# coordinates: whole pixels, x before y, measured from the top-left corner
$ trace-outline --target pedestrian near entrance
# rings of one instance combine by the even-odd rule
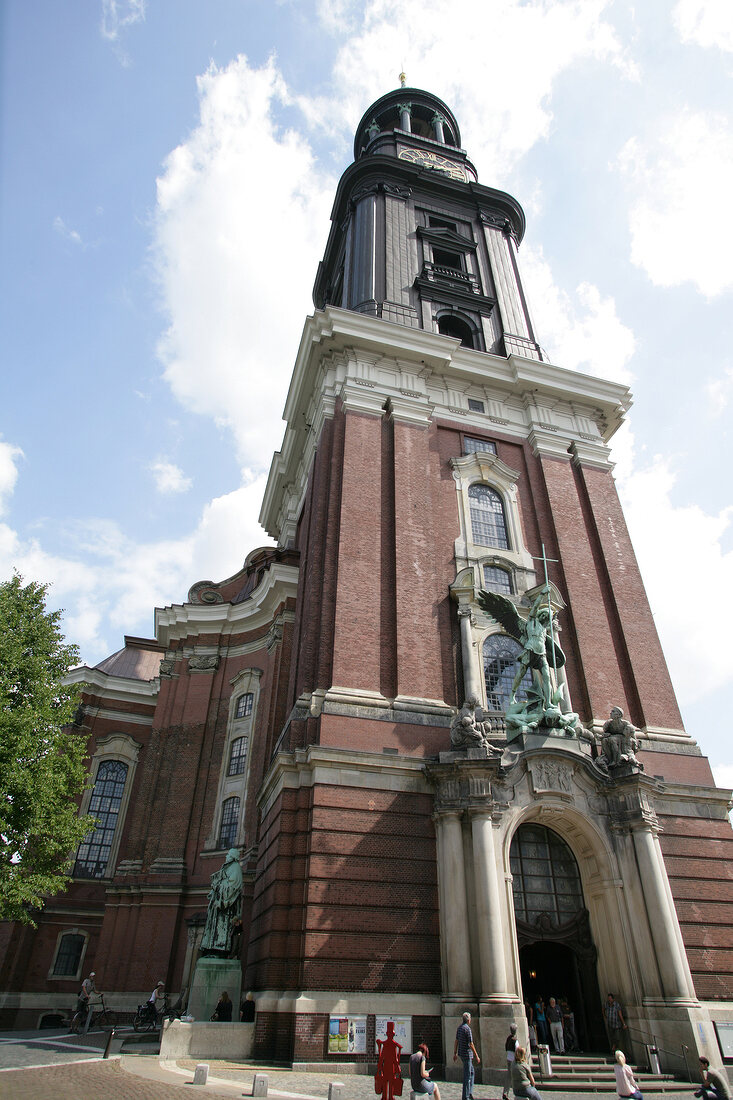
[[[416,1052],[411,1055],[409,1065],[411,1085],[412,1090],[416,1093],[432,1095],[433,1100],[440,1100],[440,1093],[437,1084],[430,1080],[427,1062],[429,1058],[429,1049],[425,1043],[420,1043]]]
[[[695,1097],[710,1098],[710,1100],[730,1100],[731,1094],[725,1070],[721,1071],[710,1069],[709,1060],[700,1056],[699,1061],[702,1079],[702,1088],[693,1093]]]
[[[616,1064],[614,1068],[616,1082],[617,1096],[623,1100],[643,1100],[643,1095],[636,1082],[633,1073],[630,1068],[626,1063],[624,1052],[618,1049],[615,1053]]]
[[[535,1025],[538,1043],[549,1044],[549,1033],[548,1029],[544,1002],[541,996],[537,998],[534,1007],[534,1011]]]
[[[509,1100],[509,1091],[512,1086],[512,1067],[516,1057],[516,1051],[519,1045],[517,1037],[517,1026],[513,1023],[510,1027],[510,1031],[505,1042],[505,1047],[507,1067],[507,1072],[501,1100]]]
[[[542,1100],[541,1096],[535,1086],[535,1080],[526,1060],[526,1051],[521,1045],[516,1048],[516,1055],[512,1067],[512,1087],[516,1098],[526,1098],[526,1100]]]
[[[546,1015],[549,1026],[553,1044],[556,1053],[560,1054],[564,1054],[563,1027],[563,1014],[554,997],[550,997],[548,1006],[546,1010]]]
[[[613,993],[608,993],[606,1006],[604,1008],[604,1015],[609,1037],[611,1053],[615,1055],[615,1050],[624,1050],[624,1033],[627,1029],[621,1007],[616,1001]]]
[[[85,1025],[90,1008],[92,995],[97,992],[95,984],[95,972],[90,972],[89,976],[82,981],[80,991],[78,995],[76,1007],[70,1025],[70,1032],[77,1032]]]
[[[473,1089],[475,1073],[473,1062],[480,1063],[480,1059],[473,1043],[472,1032],[470,1026],[471,1016],[470,1012],[464,1012],[462,1022],[457,1029],[454,1047],[453,1061],[455,1062],[459,1055],[463,1061],[463,1079],[462,1100],[474,1100]]]

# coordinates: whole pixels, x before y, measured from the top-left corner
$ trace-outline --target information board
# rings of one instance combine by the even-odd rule
[[[723,1022],[713,1021],[722,1056],[726,1060],[733,1060],[733,1022]]]
[[[411,1017],[400,1018],[391,1016],[375,1016],[375,1040],[385,1040],[387,1036],[387,1023],[391,1020],[394,1024],[395,1032],[394,1039],[401,1046],[403,1055],[412,1055],[412,1021]],[[379,1049],[375,1041],[375,1053]]]
[[[328,1049],[329,1054],[366,1054],[366,1016],[351,1016],[347,1017],[329,1016],[329,1026]]]

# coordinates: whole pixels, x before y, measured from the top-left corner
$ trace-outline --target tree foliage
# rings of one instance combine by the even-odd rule
[[[46,585],[31,582],[26,585],[17,573],[11,580],[0,584],[0,919],[32,922],[32,909],[42,907],[44,896],[58,892],[68,884],[71,856],[82,839],[94,827],[93,819],[78,817],[78,797],[87,785],[86,738],[72,723],[79,700],[79,686],[64,686],[63,677],[79,660],[78,647],[65,643],[60,627],[61,612],[46,611]]]

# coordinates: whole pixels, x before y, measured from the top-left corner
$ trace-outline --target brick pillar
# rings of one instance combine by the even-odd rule
[[[397,687],[399,696],[442,700],[444,695],[440,611],[448,593],[440,590],[435,552],[436,541],[434,495],[440,481],[437,457],[430,452],[429,407],[423,400],[406,398],[399,401],[392,397],[390,407],[394,429],[395,539],[397,663]]]
[[[540,459],[550,506],[569,609],[577,636],[579,668],[594,718],[605,719],[614,705],[621,706],[627,714],[635,715],[635,694],[627,691],[628,679],[622,673],[621,666],[627,659],[622,640],[618,636],[616,612],[604,571],[601,553],[593,531],[589,529],[571,464],[568,459],[541,454]]]
[[[338,569],[335,618],[333,633],[333,661],[332,682],[334,686],[379,692],[381,677],[380,659],[381,581],[382,562],[381,543],[381,495],[382,411],[380,405],[351,412],[345,400],[346,410],[338,553]],[[366,405],[360,393],[360,406]]]
[[[593,520],[594,531],[602,550],[625,649],[632,672],[639,711],[633,715],[634,724],[682,730],[682,721],[672,685],[612,475],[609,470],[582,464],[575,458],[577,477],[587,494],[588,508]]]

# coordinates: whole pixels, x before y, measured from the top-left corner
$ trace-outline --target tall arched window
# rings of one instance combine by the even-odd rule
[[[500,712],[505,712],[509,703],[511,688],[516,673],[517,663],[523,648],[513,639],[503,634],[494,634],[486,638],[483,645],[483,659],[488,709]],[[528,689],[532,686],[531,674],[528,669],[520,684],[517,695],[521,699],[526,698]]]
[[[497,547],[503,549],[509,549],[506,524],[502,499],[498,493],[487,485],[479,483],[470,486],[468,491],[473,541],[477,545]]]
[[[519,827],[512,841],[510,853],[510,867],[513,879],[514,906],[517,919],[532,924],[545,914],[558,926],[568,923],[584,906],[580,876],[576,860],[567,844],[558,834],[542,825],[527,824]]]
[[[94,786],[88,808],[88,813],[97,819],[98,823],[95,829],[79,847],[73,874],[75,878],[103,878],[108,864],[128,772],[128,765],[117,760],[106,760],[99,764]]]
[[[474,334],[469,324],[461,318],[449,314],[443,316],[438,319],[438,329],[439,333],[455,338],[460,340],[462,345],[470,348],[476,348]]]
[[[235,796],[227,799],[223,803],[218,845],[218,849],[228,849],[235,844],[239,821],[240,803],[240,799]]]
[[[53,966],[53,977],[75,977],[78,973],[82,955],[86,940],[85,934],[80,933],[67,933],[62,935],[58,944],[56,957]]]

